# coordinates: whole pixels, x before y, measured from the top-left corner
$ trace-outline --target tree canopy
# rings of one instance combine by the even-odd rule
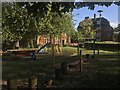
[[[3,3],[3,13],[1,14],[5,14],[3,16],[2,24],[3,22],[3,43],[9,44],[15,42],[22,40],[28,42],[29,40],[33,40],[35,35],[39,35],[39,34],[43,35],[47,35],[49,36],[51,34],[60,35],[61,33],[65,33],[69,34],[71,29],[73,29],[72,21],[72,17],[70,13],[65,13],[61,11],[65,8],[63,6],[59,7],[59,11],[62,13],[54,12],[52,10],[52,3],[47,3],[46,8],[47,8],[46,13],[44,10],[41,16],[40,11],[35,17],[34,12],[32,13],[31,14],[27,8],[22,6],[21,8],[18,4],[19,3]]]
[[[117,28],[115,28],[113,36],[113,40],[116,41],[120,41],[120,23]]]
[[[81,21],[79,24],[79,25],[77,29],[80,34],[80,36],[82,36],[84,38],[93,38],[93,31],[94,33],[93,28],[93,21],[88,17],[86,17],[85,20]]]
[[[41,17],[45,11],[47,14],[48,9],[47,5],[51,3],[52,4],[51,7],[51,12],[58,12],[56,13],[61,14],[63,12],[64,13],[72,11],[74,8],[74,2],[21,2],[17,3],[19,6],[24,7],[28,10],[29,14],[33,13],[34,15],[41,14]],[[59,7],[63,7],[62,10],[60,10],[61,8]]]
[[[2,20],[3,42],[5,45],[3,46],[9,45],[14,43],[12,42],[16,42],[21,40],[24,39],[30,41],[28,40],[33,40],[35,35],[43,34],[46,35],[52,34],[59,35],[64,32],[70,35],[72,30],[74,30],[74,24],[73,26],[72,15],[69,13],[74,9],[82,8],[83,7],[87,7],[92,10],[95,8],[95,5],[99,5],[103,6],[104,5],[108,7],[109,6],[113,3],[117,5],[120,5],[120,2],[17,2],[9,3],[6,2],[2,3],[2,17],[3,15]]]
[[[108,7],[112,5],[113,4],[120,6],[120,2],[114,2],[114,0],[110,2],[102,2],[103,1],[101,0],[101,2],[79,2],[75,2],[75,8],[77,9],[85,7],[88,7],[88,9],[93,10],[95,9],[95,5],[101,6],[105,6]]]
[[[30,39],[34,37],[34,35],[38,32],[37,29],[38,31],[37,27],[37,23],[35,19],[37,17],[33,17],[33,15],[32,14],[28,15],[28,12],[26,8],[21,8],[15,3],[3,3],[2,7],[3,11],[2,9],[3,12],[2,13],[3,15],[2,20],[3,40],[3,44],[7,44],[4,46],[7,46],[23,39],[24,38],[28,39],[29,37]],[[14,46],[13,44],[12,46]]]

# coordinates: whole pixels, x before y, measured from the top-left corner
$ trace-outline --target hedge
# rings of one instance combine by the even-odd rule
[[[99,49],[98,48],[101,50],[112,51],[120,51],[120,44],[116,44],[112,43],[114,44],[110,43],[112,44],[104,43],[95,43],[95,49]],[[85,43],[85,48],[88,49],[93,49],[93,43]]]

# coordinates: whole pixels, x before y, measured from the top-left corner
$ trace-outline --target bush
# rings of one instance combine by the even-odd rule
[[[120,42],[120,32],[116,32],[116,34],[114,31],[113,37],[113,41],[115,41]]]
[[[16,42],[2,42],[2,50],[5,51],[8,49],[14,49],[15,48]]]

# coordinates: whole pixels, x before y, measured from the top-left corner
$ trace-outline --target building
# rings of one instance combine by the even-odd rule
[[[96,31],[95,37],[97,41],[111,41],[111,40],[114,40],[112,38],[113,37],[113,28],[110,25],[109,21],[105,18],[104,17],[101,17],[101,20],[100,20],[100,18],[96,18],[96,14],[94,14],[94,18],[92,19],[94,24],[94,29]],[[101,24],[101,27],[100,27],[100,24]],[[100,22],[101,21],[101,22]]]
[[[65,34],[61,34],[61,37],[60,38],[56,37],[55,38],[55,42],[56,46],[58,44],[64,45],[62,46],[66,45],[69,45],[71,42],[70,37]],[[37,38],[37,44],[38,46],[43,45],[49,42],[50,42],[50,37],[42,36],[44,35],[39,35]],[[53,38],[51,41],[52,44],[53,40]]]

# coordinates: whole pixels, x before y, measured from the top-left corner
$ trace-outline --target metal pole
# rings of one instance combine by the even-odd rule
[[[100,42],[101,40],[101,12],[100,14]]]
[[[100,42],[101,40],[101,16],[102,16],[101,12],[104,12],[102,10],[98,10],[100,17],[100,31],[99,35],[100,37]]]

